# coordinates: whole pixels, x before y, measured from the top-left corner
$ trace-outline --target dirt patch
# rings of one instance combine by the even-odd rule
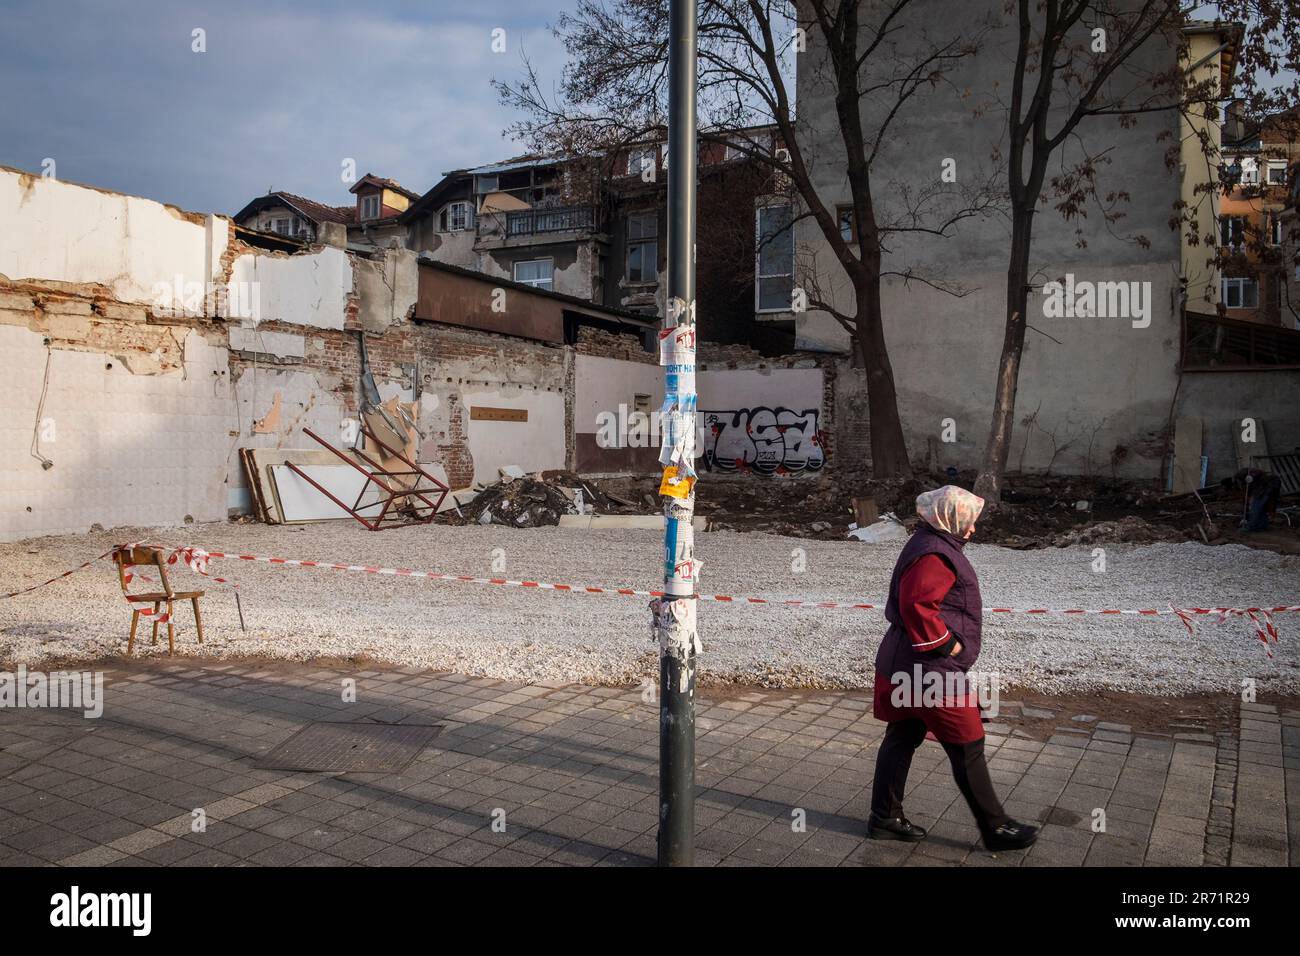
[[[1050,696],[1015,687],[1002,690],[1002,700],[1019,702],[1023,706],[1015,726],[1037,739],[1047,739],[1062,727],[1084,730],[1094,730],[1096,722],[1128,724],[1135,733],[1167,734],[1184,733],[1214,734],[1235,729],[1240,705],[1239,698],[1224,694],[1185,695],[1174,697],[1157,697],[1114,691],[1104,691]],[[1261,695],[1260,702],[1292,707],[1300,703],[1300,698],[1277,695]],[[1085,722],[1072,720],[1077,716],[1093,716],[1098,720]],[[1036,716],[1037,711],[1053,711],[1053,717]]]
[[[975,541],[1022,550],[1058,547],[1193,541],[1215,545],[1234,543],[1285,554],[1300,554],[1300,521],[1292,528],[1280,514],[1269,531],[1249,534],[1239,530],[1240,499],[1216,487],[1197,495],[1166,495],[1156,484],[1098,477],[1015,475],[1007,477],[1001,506],[981,516]],[[910,530],[916,525],[915,497],[944,483],[973,488],[975,471],[921,475],[907,479],[877,481],[856,470],[841,468],[832,473],[791,478],[702,473],[696,487],[696,515],[708,519],[710,529],[766,533],[822,540],[844,540],[853,523],[852,498],[873,498],[880,515],[892,513]],[[488,510],[494,523],[518,528],[557,524],[560,515],[578,513],[572,497],[580,489],[582,508],[596,514],[659,514],[662,508],[657,475],[592,478],[561,471],[548,471],[487,488],[472,502],[459,508],[465,522],[476,521]],[[451,524],[462,522],[453,512],[446,517]]]

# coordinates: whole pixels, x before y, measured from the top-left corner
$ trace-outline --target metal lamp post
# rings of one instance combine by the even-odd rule
[[[660,490],[664,500],[665,535],[663,596],[652,602],[653,625],[660,647],[660,776],[657,857],[660,866],[689,866],[693,864],[695,706],[696,658],[699,652],[696,586],[699,564],[694,555],[693,524],[695,471],[693,466],[696,431],[695,227],[696,217],[696,0],[670,0],[668,179],[668,310],[659,336],[660,360],[665,372],[665,401],[661,411],[663,480]]]

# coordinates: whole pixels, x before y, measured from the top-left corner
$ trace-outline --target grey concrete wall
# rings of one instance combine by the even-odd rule
[[[416,253],[405,249],[390,249],[385,251],[381,259],[369,260],[353,257],[356,291],[359,300],[358,316],[363,328],[370,333],[382,333],[388,326],[405,320],[413,314],[418,294],[418,270]]]
[[[1269,371],[1185,372],[1178,395],[1177,416],[1200,417],[1203,423],[1202,454],[1209,456],[1209,481],[1214,482],[1234,473],[1238,469],[1234,433],[1240,434],[1245,418],[1254,419],[1267,444],[1269,454],[1300,453],[1300,408],[1296,405],[1300,392],[1300,371],[1290,370]]]
[[[476,232],[472,228],[454,232],[437,232],[437,211],[425,216],[409,227],[407,243],[409,248],[419,253],[426,252],[437,261],[464,268],[479,269],[479,257],[475,250]]]
[[[521,244],[488,249],[482,252],[480,271],[490,275],[513,280],[513,266],[517,262],[550,258],[553,263],[552,291],[594,301],[600,301],[598,286],[598,255],[593,241]]]
[[[1127,318],[1050,318],[1043,314],[1043,295],[1032,294],[1010,468],[1109,473],[1116,453],[1118,474],[1157,476],[1177,371],[1179,331],[1175,303],[1180,256],[1179,237],[1166,223],[1179,196],[1179,179],[1164,166],[1165,143],[1156,136],[1176,123],[1175,117],[1154,114],[1138,117],[1134,128],[1124,129],[1112,118],[1085,120],[1084,137],[1092,151],[1111,147],[1099,178],[1102,190],[1126,190],[1133,199],[1122,206],[1126,217],[1109,228],[1096,208],[1081,222],[1065,223],[1049,203],[1039,207],[1031,268],[1037,284],[1072,273],[1080,281],[1149,283],[1150,324],[1139,329]],[[959,223],[950,238],[898,235],[892,238],[884,270],[913,269],[968,293],[957,299],[916,282],[886,279],[883,291],[887,340],[899,390],[901,413],[913,460],[924,460],[930,439],[942,439],[945,419],[952,419],[957,439],[937,446],[940,466],[977,467],[988,430],[1004,323],[1010,229],[1004,215],[990,214]],[[920,92],[894,123],[874,167],[873,192],[883,221],[903,215],[903,194],[939,184],[944,159],[955,159],[958,182],[933,200],[936,216],[957,206],[953,191],[994,174],[993,154],[1006,155],[1006,102],[1014,63],[1014,26],[1008,20],[944,82]],[[800,143],[810,155],[816,188],[828,206],[850,202],[840,129],[814,29],[799,62]],[[1004,19],[1001,0],[919,0],[907,15],[908,37],[923,27],[931,40],[975,36],[981,17]],[[841,309],[852,313],[852,290],[815,224],[807,219],[796,226],[797,283],[814,284]],[[830,315],[809,312],[797,317],[797,347],[845,352],[848,338]],[[876,95],[862,107],[867,130],[877,129],[886,100]],[[1156,43],[1142,57],[1147,68],[1166,63],[1175,52]],[[1146,250],[1122,237],[1140,233],[1151,242]],[[1066,165],[1080,153],[1071,143],[1062,152]],[[994,180],[1005,193],[1005,172]]]

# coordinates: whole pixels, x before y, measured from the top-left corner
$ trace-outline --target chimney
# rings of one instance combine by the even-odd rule
[[[1240,99],[1234,99],[1228,103],[1225,109],[1222,138],[1224,142],[1236,142],[1242,139],[1245,133],[1244,101]]]

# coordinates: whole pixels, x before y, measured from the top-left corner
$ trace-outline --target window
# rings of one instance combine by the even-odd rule
[[[627,174],[640,176],[647,169],[654,169],[657,163],[658,151],[656,146],[630,149],[627,162]]]
[[[1246,221],[1244,216],[1220,216],[1219,220],[1220,232],[1220,246],[1239,248],[1244,242]]]
[[[1240,182],[1241,185],[1256,185],[1260,183],[1260,173],[1257,160],[1253,157],[1241,157],[1240,162],[1242,172]]]
[[[1287,182],[1287,167],[1285,162],[1270,162],[1268,168],[1268,183],[1271,185],[1278,185],[1285,186]]]
[[[367,196],[363,196],[361,200],[361,219],[371,219],[378,218],[380,214],[380,195],[376,193]]]
[[[1270,241],[1272,245],[1279,246],[1282,244],[1285,232],[1283,220],[1277,213],[1273,213],[1270,217]]]
[[[469,203],[464,201],[459,201],[448,204],[439,214],[439,232],[454,232],[469,229],[472,223],[471,208]]]
[[[629,283],[657,283],[658,250],[657,239],[658,216],[657,211],[630,215],[627,221],[627,242],[625,280]]]
[[[840,233],[845,242],[852,242],[856,241],[856,231],[854,225],[854,212],[852,206],[837,206],[836,209],[838,222]]]
[[[272,230],[279,235],[288,236],[292,235],[292,230],[293,218],[277,218],[272,221]]]
[[[513,275],[514,281],[549,291],[553,289],[553,258],[514,262]]]
[[[1258,284],[1256,279],[1250,278],[1223,278],[1222,283],[1222,299],[1225,307],[1231,309],[1258,308]]]
[[[789,311],[791,307],[793,284],[794,247],[792,223],[793,219],[792,207],[788,205],[760,206],[756,212],[756,312],[774,312]]]

